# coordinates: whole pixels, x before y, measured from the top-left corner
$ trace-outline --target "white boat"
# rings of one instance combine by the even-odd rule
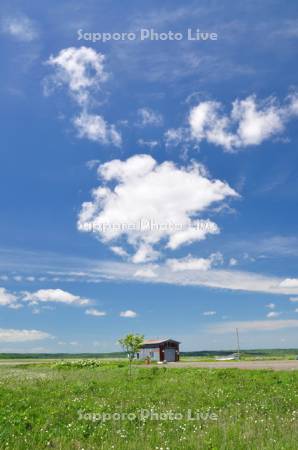
[[[216,357],[215,359],[218,361],[226,361],[235,360],[239,359],[239,355],[236,353],[233,354],[221,357]]]

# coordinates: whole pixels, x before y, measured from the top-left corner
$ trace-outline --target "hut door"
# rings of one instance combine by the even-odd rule
[[[165,355],[164,357],[167,362],[175,362],[176,356],[176,352],[174,348],[166,348],[165,351]]]

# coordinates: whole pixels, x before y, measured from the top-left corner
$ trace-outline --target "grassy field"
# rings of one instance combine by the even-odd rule
[[[292,449],[297,448],[298,436],[298,372],[247,371],[235,369],[214,370],[151,368],[134,367],[131,379],[128,374],[126,362],[119,360],[90,363],[86,362],[48,362],[38,365],[0,366],[0,448],[12,450],[19,449],[105,449],[127,449],[132,450],[163,449],[228,449]],[[103,414],[116,414],[112,417],[106,416],[103,421]]]
[[[298,355],[298,349],[258,349],[254,350],[241,350],[241,360],[248,361],[265,360],[295,360]],[[236,351],[216,351],[186,352],[181,354],[181,361],[189,362],[192,361],[213,361],[217,357],[223,357],[235,352]]]

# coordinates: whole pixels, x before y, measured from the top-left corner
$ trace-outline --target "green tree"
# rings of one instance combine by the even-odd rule
[[[135,334],[130,333],[118,341],[119,343],[127,354],[129,362],[129,373],[131,377],[131,368],[132,362],[135,356],[139,351],[142,345],[144,340],[144,336],[143,335]]]

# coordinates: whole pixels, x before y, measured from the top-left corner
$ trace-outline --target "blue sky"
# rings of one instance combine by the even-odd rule
[[[44,2],[4,1],[1,7],[1,126],[0,177],[1,182],[0,261],[0,351],[117,351],[116,340],[129,331],[142,333],[149,337],[170,337],[181,340],[183,350],[234,348],[235,344],[235,326],[239,328],[242,347],[297,347],[298,328],[297,141],[298,101],[297,72],[298,9],[295,1],[268,0],[262,1],[197,1],[185,5],[177,1],[143,3],[132,1],[90,1],[52,1]],[[206,40],[187,40],[187,29],[205,33]],[[182,39],[160,40],[160,33],[181,33]],[[141,40],[141,29],[151,29],[156,38]],[[112,38],[106,42],[97,34],[97,41],[91,42],[92,33],[109,33]],[[129,33],[135,37],[117,40],[117,33]]]

